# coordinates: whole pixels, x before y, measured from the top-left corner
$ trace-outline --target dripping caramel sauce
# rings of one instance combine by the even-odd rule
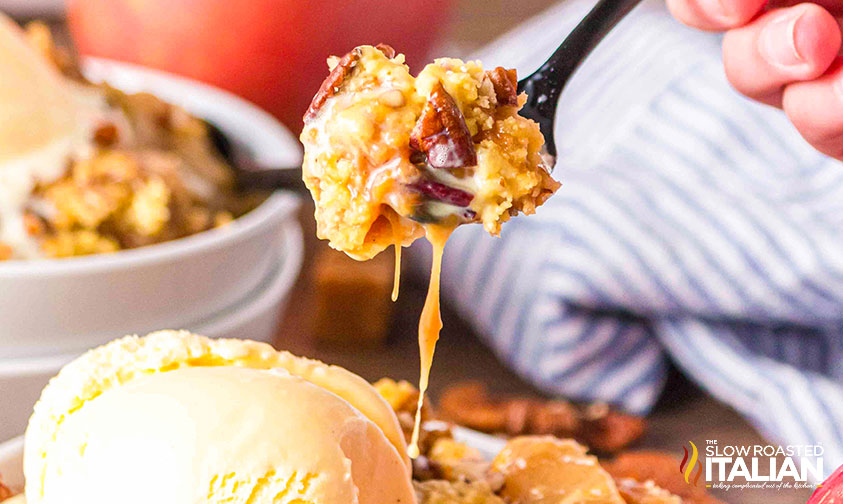
[[[425,394],[428,388],[430,372],[436,345],[442,326],[442,321],[440,311],[440,282],[442,258],[445,244],[455,227],[429,224],[424,227],[426,237],[432,246],[433,256],[428,290],[423,310],[420,317],[418,334],[420,355],[420,366],[419,395],[412,438],[407,452],[411,458],[419,457],[419,448],[418,444],[421,424],[421,413]]]
[[[397,301],[399,294],[400,287],[401,265],[402,248],[401,244],[396,242],[394,245],[395,253],[394,279],[393,288],[391,295],[391,298],[393,302]]]
[[[387,214],[391,225],[393,236],[396,238],[393,244],[395,255],[394,276],[393,289],[391,295],[391,300],[395,303],[399,297],[401,268],[402,244],[400,238],[400,224],[398,216],[391,212]]]

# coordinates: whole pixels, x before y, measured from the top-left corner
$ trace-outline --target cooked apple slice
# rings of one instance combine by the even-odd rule
[[[549,436],[524,436],[511,439],[493,462],[493,469],[504,475],[504,485],[500,495],[514,504],[625,504],[613,479],[599,464],[597,458],[587,454],[587,448],[572,440],[564,440]]]

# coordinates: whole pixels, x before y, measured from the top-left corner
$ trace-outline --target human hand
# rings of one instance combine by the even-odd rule
[[[689,0],[667,0],[667,5],[674,16],[687,25],[705,30],[726,32],[723,42],[723,59],[727,78],[738,91],[757,101],[782,108],[802,136],[818,150],[843,161],[843,57],[841,53],[841,23],[843,15],[843,0],[817,0],[813,3],[797,3],[792,0]]]

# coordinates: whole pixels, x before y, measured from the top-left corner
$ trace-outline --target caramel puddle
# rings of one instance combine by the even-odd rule
[[[425,394],[429,383],[429,377],[436,345],[443,324],[440,312],[440,282],[442,258],[445,244],[455,227],[429,224],[425,226],[425,234],[433,249],[433,256],[428,291],[420,319],[419,324],[420,373],[419,388],[419,395],[412,438],[407,452],[411,458],[419,457],[419,448],[418,444],[421,424],[421,412]]]

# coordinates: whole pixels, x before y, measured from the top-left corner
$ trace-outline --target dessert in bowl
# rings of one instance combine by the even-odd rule
[[[0,233],[3,260],[0,265],[0,360],[73,354],[110,339],[114,332],[147,332],[159,327],[194,327],[256,294],[281,263],[298,268],[299,250],[283,250],[279,244],[299,239],[295,215],[298,200],[290,194],[244,195],[234,189],[230,168],[211,146],[202,118],[209,120],[263,161],[293,166],[300,155],[292,135],[267,114],[248,103],[215,88],[162,73],[101,60],[83,60],[80,70],[93,80],[109,82],[122,90],[83,80],[64,52],[51,43],[48,32],[37,26],[26,34],[4,17],[0,21],[0,66],[8,77],[0,87]]]
[[[536,123],[517,114],[527,97],[517,93],[515,71],[498,67],[487,72],[479,62],[440,57],[413,77],[400,54],[384,45],[358,47],[342,57],[328,59],[331,71],[305,115],[301,140],[305,147],[303,177],[316,203],[317,234],[332,246],[359,260],[369,259],[389,246],[408,246],[436,225],[447,228],[470,222],[480,222],[492,235],[499,235],[502,223],[519,213],[532,214],[560,185],[551,178],[541,150],[545,141]]]
[[[543,154],[544,138],[537,123],[517,113],[526,102],[526,93],[518,93],[516,71],[499,67],[486,71],[480,62],[440,57],[413,77],[401,54],[388,45],[360,46],[341,57],[328,59],[330,71],[304,116],[304,127],[300,137],[304,146],[303,177],[316,205],[317,235],[356,260],[368,260],[392,245],[396,255],[394,298],[398,295],[401,249],[424,235],[434,247],[428,294],[419,322],[422,397],[426,390],[436,343],[442,325],[439,306],[439,281],[443,251],[449,235],[460,225],[479,222],[491,235],[499,235],[502,224],[515,215],[534,213],[561,185],[550,176],[549,158]],[[410,452],[417,454],[418,424]]]
[[[0,181],[0,260],[69,257],[129,249],[176,239],[223,225],[256,207],[262,196],[236,194],[232,170],[215,149],[203,121],[149,93],[126,94],[105,84],[95,85],[84,80],[62,51],[53,45],[46,26],[31,24],[25,40],[10,20],[1,19],[0,46],[7,62],[0,94],[3,120],[0,129]]]
[[[257,342],[209,339],[184,332],[162,331],[143,338],[126,337],[94,350],[65,367],[44,390],[27,428],[25,457],[26,493],[28,502],[145,502],[172,503],[199,502],[359,502],[363,504],[411,502],[410,469],[397,419],[387,404],[368,383],[344,369],[289,355]],[[96,474],[100,483],[92,487],[90,476]]]
[[[406,443],[413,426],[411,418],[418,392],[413,387],[386,379],[373,386],[347,370],[276,350],[267,344],[243,340],[215,340],[182,331],[160,331],[144,337],[127,336],[90,351],[65,367],[45,388],[31,418],[25,437],[23,471],[20,467],[20,442],[0,447],[0,468],[6,471],[0,499],[18,495],[5,503],[174,503],[395,504],[540,504],[561,502],[615,504],[681,504],[683,500],[653,481],[615,475],[576,441],[544,436],[521,436],[506,441],[490,439],[484,448],[459,428],[433,418],[435,412],[427,407],[420,440],[421,455],[410,463]]]

